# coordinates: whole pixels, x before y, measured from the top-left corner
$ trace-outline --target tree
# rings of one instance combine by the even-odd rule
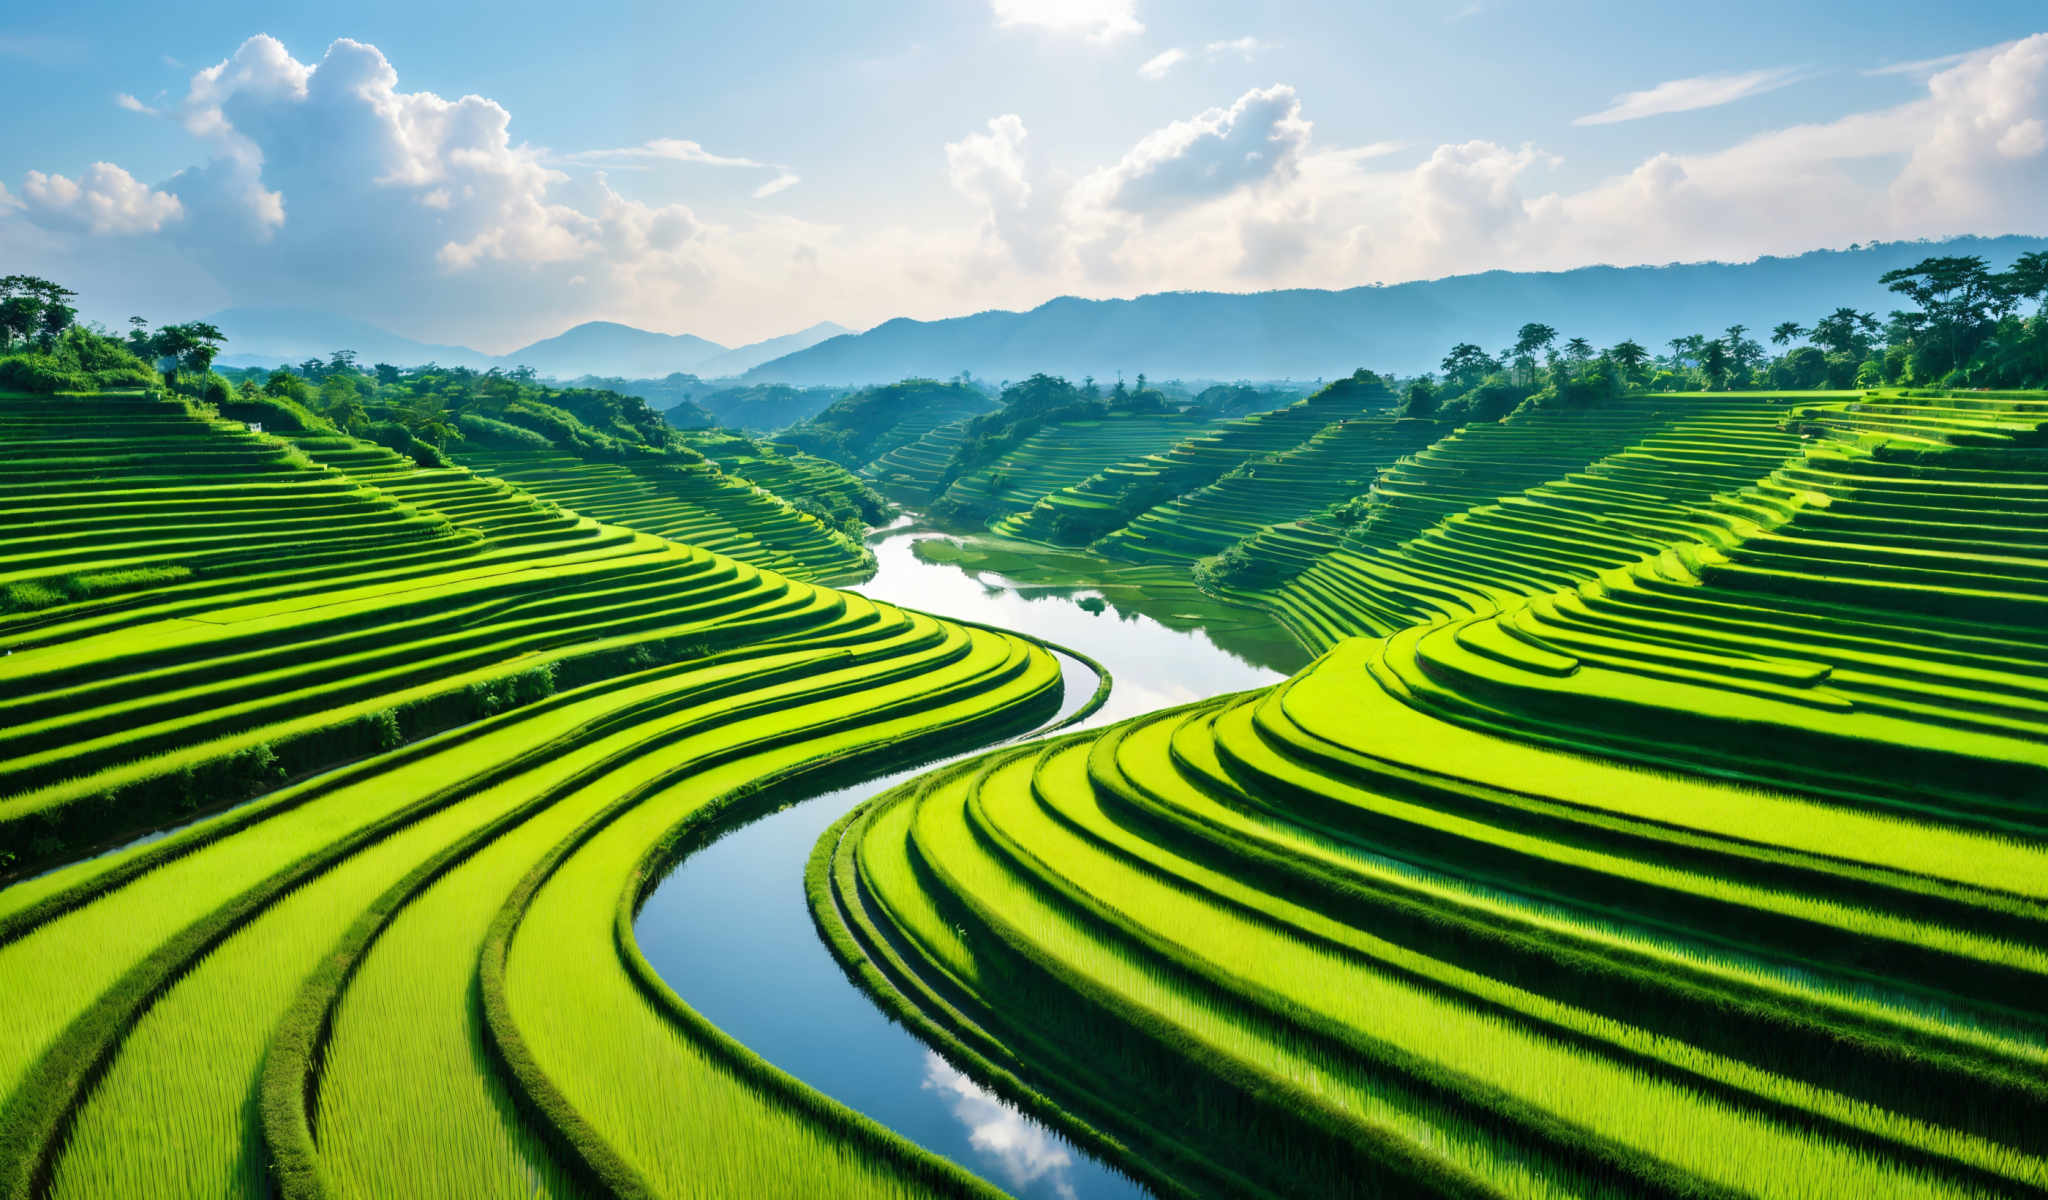
[[[1590,342],[1582,337],[1574,337],[1567,342],[1565,350],[1566,358],[1573,364],[1575,371],[1580,370],[1594,357],[1594,351]]]
[[[1817,322],[1810,332],[1811,340],[1831,353],[1849,355],[1860,359],[1866,355],[1872,338],[1881,328],[1874,314],[1858,312],[1852,308],[1842,307]]]
[[[1681,368],[1699,363],[1703,355],[1706,342],[1704,335],[1694,334],[1679,337],[1670,340],[1673,362]]]
[[[1764,358],[1763,348],[1758,342],[1747,337],[1747,326],[1737,324],[1731,326],[1725,331],[1723,339],[1730,359],[1736,372],[1746,375]]]
[[[1497,362],[1479,346],[1471,343],[1462,343],[1455,346],[1442,361],[1441,368],[1446,377],[1469,389],[1498,367]]]
[[[1726,388],[1731,373],[1735,367],[1735,361],[1726,344],[1720,338],[1704,343],[1700,359],[1700,367],[1707,380],[1710,390],[1721,390]]]
[[[1625,380],[1633,380],[1650,357],[1649,351],[1644,347],[1632,339],[1626,339],[1609,350],[1608,355],[1619,367]]]
[[[162,326],[151,338],[148,347],[151,354],[169,363],[163,368],[166,385],[176,388],[181,370],[188,369],[202,375],[208,371],[224,337],[217,328],[202,321]]]
[[[68,303],[76,294],[51,281],[30,275],[9,275],[0,278],[0,349],[11,348],[16,342],[34,338],[47,347],[72,324],[77,312]]]
[[[1418,379],[1406,388],[1400,411],[1402,415],[1410,417],[1427,417],[1436,413],[1441,406],[1441,399],[1435,387],[1426,379]]]
[[[1518,362],[1528,362],[1532,375],[1529,381],[1533,383],[1533,366],[1536,353],[1554,344],[1559,334],[1555,328],[1545,324],[1532,322],[1524,324],[1519,330],[1513,349],[1513,353]]]
[[[2014,300],[1999,277],[1993,275],[1980,256],[1949,256],[1924,259],[1914,266],[1886,272],[1879,280],[1891,290],[1912,300],[1925,316],[1929,334],[1945,344],[1951,369],[1964,365],[1966,352],[1980,342],[1998,316],[2007,311]]]
[[[1785,346],[1806,336],[1808,331],[1796,321],[1783,321],[1775,326],[1771,335],[1772,345]]]
[[[2042,300],[2044,314],[2048,314],[2048,252],[2037,251],[2020,256],[2009,271],[1997,277],[1997,281],[2015,309],[2023,300]]]

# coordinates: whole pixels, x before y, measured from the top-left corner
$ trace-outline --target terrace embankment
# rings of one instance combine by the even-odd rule
[[[1615,412],[1522,418],[1462,433],[1386,473],[1365,522],[1332,535],[1285,584],[1259,595],[1327,653],[1287,683],[977,758],[902,785],[820,839],[813,908],[880,1003],[1005,1094],[1102,1139],[1126,1168],[1164,1188],[1277,1194],[2028,1195],[2048,1186],[2048,1025],[2036,1000],[2048,978],[2047,685],[2038,484],[2048,397],[1645,397]]]
[[[617,936],[662,845],[765,785],[818,769],[885,765],[994,739],[1040,723],[1060,703],[1060,664],[1029,640],[946,622],[586,516],[470,469],[423,469],[388,451],[339,437],[285,443],[153,395],[0,400],[0,514],[9,532],[0,823],[11,866],[70,857],[98,838],[200,815],[171,834],[0,889],[0,1193],[54,1196],[556,1194],[986,1195],[985,1184],[792,1082],[675,1001]]]

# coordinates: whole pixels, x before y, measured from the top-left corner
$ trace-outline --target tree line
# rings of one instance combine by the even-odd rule
[[[1978,256],[1933,257],[1881,276],[1879,281],[1906,303],[1885,317],[1843,306],[1812,321],[1780,320],[1768,335],[1770,350],[1744,324],[1731,325],[1717,336],[1694,334],[1673,338],[1659,354],[1630,338],[1598,351],[1584,338],[1563,339],[1559,329],[1539,321],[1522,325],[1514,343],[1494,354],[1474,343],[1460,343],[1445,354],[1438,371],[1407,382],[1400,411],[1408,415],[1457,421],[1498,419],[1525,403],[1586,405],[1633,391],[1676,391],[1866,389],[1883,387],[1988,388],[2048,388],[2048,252],[2023,255],[2005,272],[1994,271]]]

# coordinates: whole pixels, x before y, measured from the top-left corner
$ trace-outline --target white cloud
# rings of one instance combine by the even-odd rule
[[[1807,77],[1796,68],[1775,68],[1737,73],[1699,76],[1663,82],[1648,90],[1626,93],[1617,97],[1609,108],[1576,119],[1573,124],[1581,126],[1608,124],[1721,106],[1778,89]]]
[[[795,173],[783,169],[776,177],[757,187],[751,194],[754,199],[765,199],[795,186],[801,181],[801,177]]]
[[[944,146],[949,180],[955,191],[972,202],[982,214],[976,270],[985,276],[998,272],[1007,260],[1035,269],[1045,266],[1054,217],[1047,195],[1032,184],[1026,155],[1027,129],[1018,114],[1007,114],[988,120],[985,132],[975,132]]]
[[[1205,56],[1212,60],[1228,55],[1236,55],[1249,62],[1260,53],[1276,47],[1255,37],[1248,35],[1234,39],[1213,41],[1204,46]]]
[[[1105,42],[1144,32],[1144,26],[1135,15],[1135,0],[990,0],[997,25],[1004,28],[1033,28],[1055,34],[1084,36],[1093,40]]]
[[[133,178],[126,170],[105,161],[91,164],[78,180],[33,170],[28,172],[23,187],[23,206],[34,221],[48,229],[104,235],[131,235],[157,232],[183,215],[178,198],[152,189]]]
[[[1176,121],[1140,140],[1116,165],[1094,174],[1076,189],[1085,202],[1133,214],[1180,207],[1224,194],[1244,186],[1283,179],[1294,170],[1310,135],[1310,124],[1300,117],[1300,102],[1292,86],[1277,85],[1245,93],[1228,108],[1213,108],[1187,121]]]
[[[749,158],[717,155],[707,151],[699,142],[683,139],[666,138],[650,140],[638,146],[618,148],[588,150],[560,156],[562,161],[572,163],[615,163],[654,160],[680,162],[724,167],[761,168],[769,165]]]
[[[1227,56],[1239,57],[1248,62],[1253,60],[1258,54],[1275,48],[1273,44],[1248,35],[1233,39],[1211,41],[1201,48],[1201,54],[1204,61],[1213,62]],[[1192,56],[1188,50],[1174,46],[1149,59],[1138,68],[1139,77],[1156,82],[1163,78],[1176,66],[1189,60]]]
[[[1987,53],[1983,50],[1962,52],[1922,59],[1891,63],[1876,67],[1865,69],[1862,74],[1875,77],[1899,75],[1927,76]]]
[[[118,92],[115,97],[116,106],[130,112],[153,116],[160,115],[158,110],[144,103],[132,94],[125,92]]]
[[[933,1052],[928,1051],[923,1089],[936,1093],[949,1104],[956,1119],[967,1127],[971,1146],[997,1167],[1012,1188],[1022,1190],[1045,1179],[1060,1196],[1072,1197],[1075,1193],[1066,1176],[1074,1160],[1064,1145],[1045,1128],[1030,1121],[1003,1100],[984,1089]]]
[[[1139,77],[1152,81],[1163,79],[1175,66],[1187,59],[1187,52],[1179,48],[1170,48],[1146,60],[1138,69]]]
[[[64,178],[39,172],[0,194],[0,256],[107,300],[106,318],[140,310],[174,317],[237,303],[300,305],[355,315],[426,338],[504,349],[585,319],[606,318],[744,342],[830,317],[851,324],[1035,304],[1062,292],[1098,296],[1178,288],[1341,287],[1470,271],[1750,257],[1874,239],[2048,230],[2048,35],[1978,52],[1931,74],[1911,102],[1774,131],[1703,152],[1654,155],[1594,185],[1559,190],[1545,149],[1468,139],[1409,149],[1384,140],[1336,146],[1315,140],[1313,99],[1279,84],[1131,138],[1123,151],[1054,169],[1027,131],[1028,111],[1001,115],[899,165],[903,186],[949,189],[963,199],[961,219],[836,224],[735,197],[724,211],[656,190],[666,173],[604,174],[516,141],[511,113],[489,99],[407,91],[375,48],[343,41],[309,64],[260,37],[195,76],[183,99],[160,107],[195,137],[194,165],[149,188],[112,165]],[[766,163],[757,192],[773,195],[794,172]]]

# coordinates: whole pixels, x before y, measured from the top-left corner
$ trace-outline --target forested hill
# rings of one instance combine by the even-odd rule
[[[1164,379],[1341,378],[1361,363],[1399,374],[1436,370],[1443,345],[1473,341],[1490,348],[1512,343],[1521,324],[1537,319],[1605,345],[1629,337],[1656,348],[1672,338],[1741,323],[1757,328],[1846,305],[1882,314],[1899,304],[1877,281],[1882,273],[1937,255],[1981,255],[1998,270],[2022,253],[2048,249],[2048,238],[2003,237],[1886,244],[1735,264],[1715,263],[1523,273],[1505,271],[1346,291],[1296,290],[1246,294],[1182,292],[1103,301],[1061,297],[1027,312],[995,311],[937,321],[892,320],[860,335],[842,336],[755,367],[744,379],[801,385],[874,383],[912,377],[949,378],[965,370],[983,378],[1020,379],[1040,371],[1074,378],[1145,372]]]

